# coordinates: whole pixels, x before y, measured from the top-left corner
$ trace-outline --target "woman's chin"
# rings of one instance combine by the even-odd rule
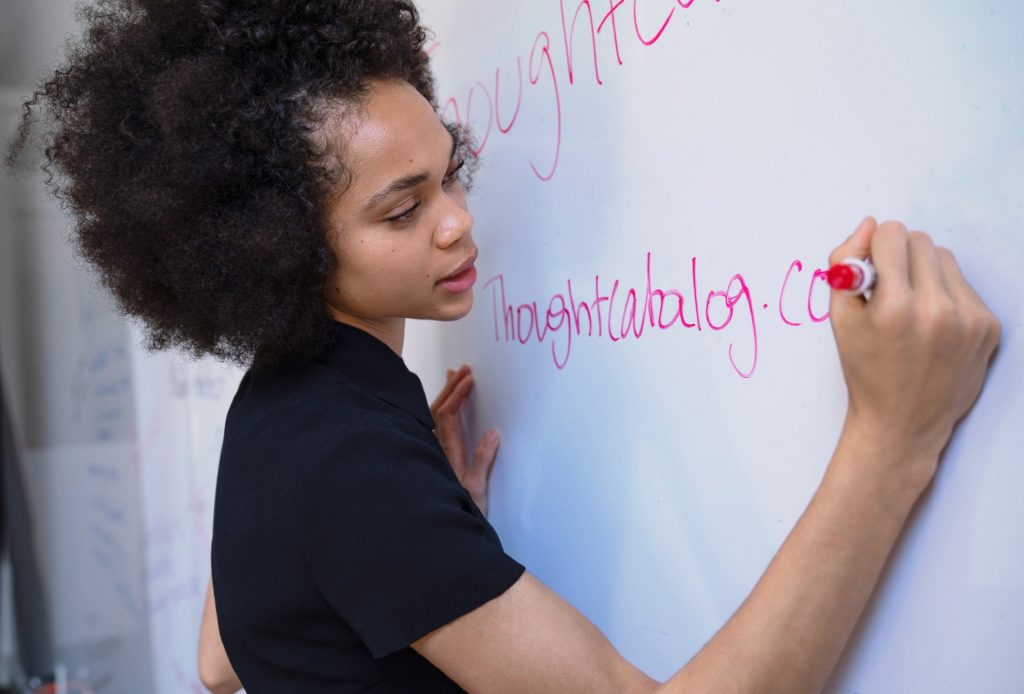
[[[469,314],[472,308],[473,302],[473,289],[470,288],[458,296],[459,299],[439,308],[436,314],[432,316],[435,320],[446,321],[454,321],[462,318]]]

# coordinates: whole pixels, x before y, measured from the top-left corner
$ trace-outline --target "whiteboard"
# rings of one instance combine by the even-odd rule
[[[444,114],[474,126],[483,160],[470,201],[480,253],[474,310],[456,325],[414,327],[409,358],[433,395],[443,368],[467,360],[478,373],[471,432],[497,425],[504,441],[491,483],[491,518],[508,552],[590,618],[628,659],[656,678],[667,679],[713,635],[749,592],[808,502],[832,453],[844,413],[845,391],[827,317],[827,289],[814,273],[865,214],[900,219],[954,250],[968,278],[1002,320],[1004,339],[984,393],[947,450],[937,477],[915,511],[828,690],[861,694],[1024,691],[1024,504],[1021,313],[1024,211],[1024,6],[1010,1],[784,2],[634,0],[627,2],[460,3],[422,1]]]

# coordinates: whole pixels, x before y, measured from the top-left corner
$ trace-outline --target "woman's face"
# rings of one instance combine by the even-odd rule
[[[337,256],[339,268],[329,284],[327,298],[329,310],[336,319],[362,326],[383,325],[404,317],[450,320],[464,316],[472,307],[472,286],[477,276],[473,264],[478,252],[470,234],[474,220],[468,211],[453,139],[426,99],[407,82],[375,81],[362,106],[351,111],[338,131],[345,134],[341,154],[351,174],[351,184],[332,204],[327,215],[329,241]]]

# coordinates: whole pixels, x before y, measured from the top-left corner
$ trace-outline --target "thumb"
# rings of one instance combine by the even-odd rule
[[[874,217],[870,216],[865,217],[850,236],[832,251],[829,257],[829,267],[839,263],[849,258],[864,259],[870,254],[871,240],[877,227],[877,222]],[[830,297],[830,313],[834,314],[837,310],[841,311],[851,307],[864,305],[859,295],[848,294],[832,289]]]
[[[849,237],[833,250],[829,258],[830,266],[840,262],[847,258],[854,257],[863,259],[869,254],[871,239],[877,227],[877,222],[870,214],[861,222]]]

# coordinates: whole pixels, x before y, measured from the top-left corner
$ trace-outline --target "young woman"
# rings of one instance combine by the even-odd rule
[[[408,0],[150,2],[123,0],[85,11],[89,31],[68,62],[27,105],[44,98],[58,126],[45,154],[68,181],[59,191],[78,216],[77,239],[125,310],[147,322],[153,348],[176,344],[248,365],[228,415],[216,497],[211,585],[203,623],[200,670],[212,691],[287,692],[813,692],[824,686],[912,506],[931,479],[954,426],[976,399],[999,338],[999,324],[961,275],[953,256],[920,232],[866,218],[830,259],[871,256],[881,277],[870,304],[855,296],[833,295],[830,314],[849,394],[848,415],[837,447],[813,500],[747,600],[698,654],[665,683],[656,682],[621,657],[597,628],[505,553],[486,517],[488,471],[494,461],[498,439],[487,435],[468,460],[452,422],[473,383],[466,367],[453,374],[432,409],[401,358],[405,318],[458,319],[472,308],[477,251],[465,196],[466,149],[460,131],[439,121],[417,13]]]

